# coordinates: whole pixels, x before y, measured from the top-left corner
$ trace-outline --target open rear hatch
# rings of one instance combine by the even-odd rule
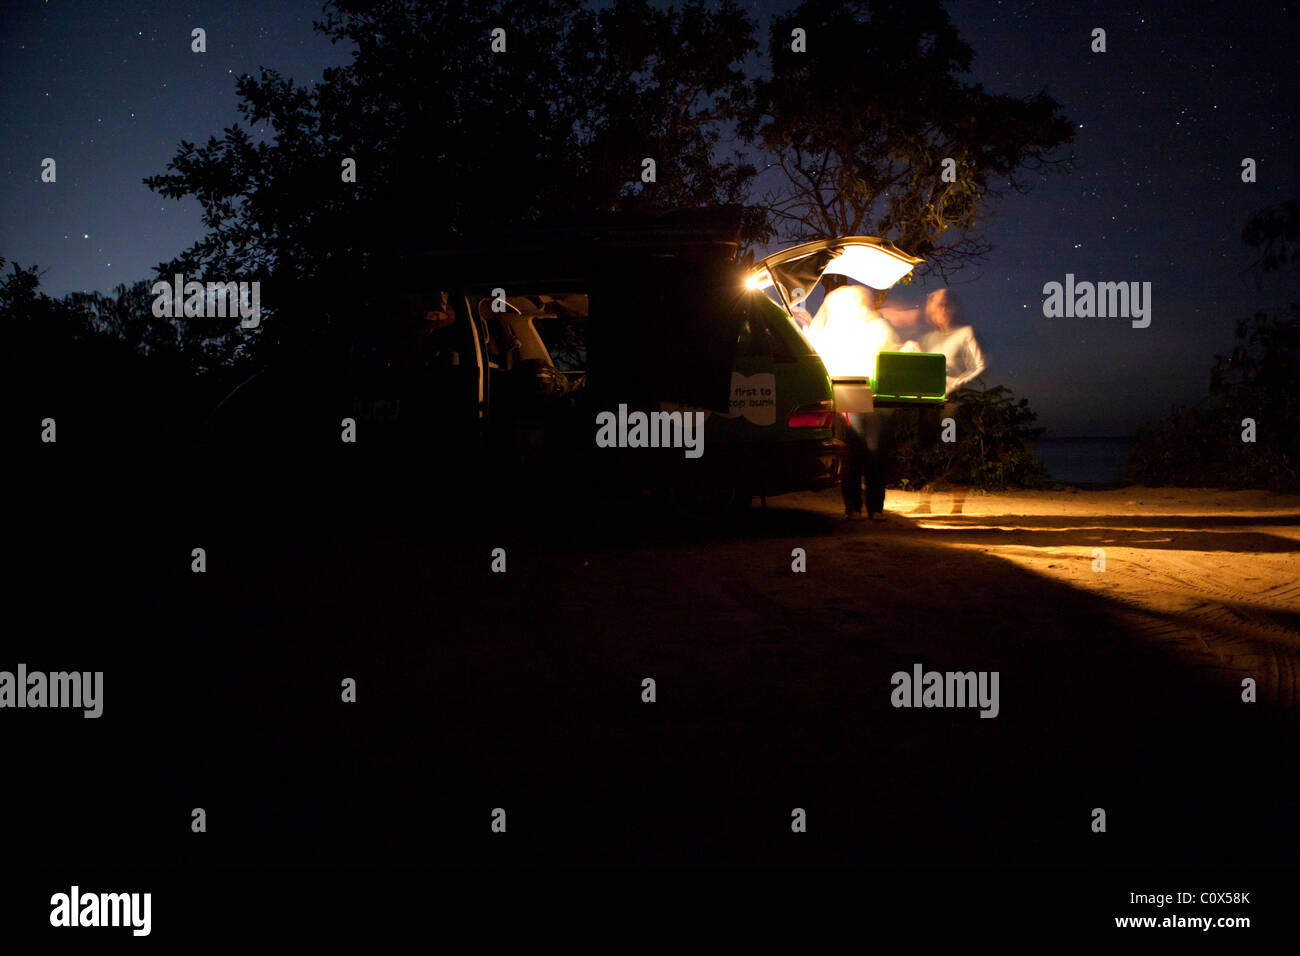
[[[906,276],[923,260],[901,251],[889,241],[875,237],[853,236],[804,243],[766,257],[755,265],[748,278],[749,287],[767,290],[770,296],[789,313],[799,307],[826,274],[844,275],[876,291],[876,307],[882,303],[884,292]],[[943,404],[946,386],[946,357],[939,353],[901,352],[885,351],[876,354],[872,377],[833,376],[836,412],[867,412],[879,407]]]

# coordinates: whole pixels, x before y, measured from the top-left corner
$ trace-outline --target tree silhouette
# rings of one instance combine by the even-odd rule
[[[1265,207],[1252,215],[1243,229],[1242,238],[1247,245],[1259,251],[1259,256],[1249,270],[1255,274],[1257,281],[1261,281],[1264,275],[1271,272],[1294,272],[1300,265],[1300,201],[1290,200],[1282,203]]]
[[[56,299],[41,292],[38,268],[11,263],[9,272],[0,276],[0,323],[8,336],[2,373],[21,421],[38,421],[52,416],[77,445],[101,443],[116,445],[136,439],[154,443],[159,436],[190,437],[203,414],[220,393],[230,358],[203,330],[204,320],[176,320],[153,317],[149,281],[120,285],[110,294],[77,292]]]
[[[1272,314],[1261,310],[1235,323],[1235,345],[1229,353],[1215,356],[1207,399],[1195,408],[1177,408],[1162,420],[1140,426],[1130,453],[1129,476],[1146,484],[1206,485],[1300,491],[1300,325],[1300,304],[1294,302]],[[1290,279],[1300,258],[1300,204],[1293,200],[1259,210],[1249,218],[1241,234],[1244,242],[1261,253],[1250,269],[1260,283],[1267,277]],[[1242,440],[1250,421],[1256,433],[1254,441]]]
[[[1025,99],[995,95],[960,78],[969,71],[974,51],[960,38],[939,0],[808,0],[773,22],[770,35],[771,75],[756,83],[753,107],[742,129],[748,137],[770,151],[778,182],[763,197],[777,234],[793,239],[865,233],[893,239],[903,249],[928,260],[917,274],[933,269],[945,276],[983,255],[989,248],[976,231],[992,195],[1028,188],[1025,173],[1071,163],[1052,154],[1073,139],[1071,124],[1058,113],[1058,103],[1043,93]],[[795,27],[806,31],[807,52],[794,51],[791,36]],[[953,182],[944,182],[944,159],[955,161]]]
[[[356,46],[351,63],[326,71],[320,84],[299,85],[270,69],[239,78],[240,111],[249,127],[274,134],[268,139],[235,125],[202,147],[184,141],[165,174],[147,178],[147,186],[170,198],[193,196],[201,205],[208,234],[160,272],[264,280],[263,302],[291,316],[299,331],[318,331],[346,312],[364,308],[357,290],[384,284],[371,278],[404,250],[490,242],[527,223],[621,211],[649,211],[733,201],[742,195],[753,168],[718,155],[722,125],[735,113],[746,91],[742,60],[755,47],[752,24],[731,0],[658,9],[643,0],[624,0],[597,12],[574,0],[425,3],[340,1],[329,4],[316,28],[334,40]],[[656,161],[656,182],[641,182],[645,158]],[[343,182],[342,163],[356,160],[356,183]],[[493,52],[493,30],[504,30],[505,51]]]

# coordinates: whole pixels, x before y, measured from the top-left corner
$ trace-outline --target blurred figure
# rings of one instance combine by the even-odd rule
[[[919,345],[922,352],[946,354],[946,392],[950,394],[982,374],[986,367],[985,359],[971,327],[962,323],[963,313],[959,300],[950,290],[942,289],[929,293],[925,306],[925,319],[931,328],[920,337]]]
[[[877,352],[898,350],[903,343],[891,324],[872,308],[872,292],[863,286],[844,285],[828,292],[815,318],[809,318],[807,311],[795,310],[793,316],[822,360],[832,378],[870,378],[874,373]],[[870,413],[849,413],[836,419],[837,430],[847,446],[841,482],[845,513],[848,518],[861,517],[863,505],[863,484],[865,479],[867,513],[873,519],[883,516],[886,419],[892,410],[883,409]]]
[[[986,370],[986,362],[972,328],[962,323],[963,313],[959,300],[950,290],[942,289],[929,293],[925,305],[925,318],[930,329],[920,336],[919,351],[946,355],[946,391],[948,395],[980,376]],[[941,424],[943,417],[955,417],[957,405],[949,401],[941,408],[933,406],[921,409],[918,425],[918,441],[937,446],[940,438]],[[931,514],[932,491],[924,491],[920,502],[913,513]],[[961,513],[964,507],[965,489],[954,490],[952,513]]]
[[[895,328],[896,333],[906,341],[899,351],[921,351],[919,343],[912,338],[917,332],[917,327],[921,321],[923,310],[914,304],[900,304],[895,300],[888,304],[881,304],[878,309],[881,316]],[[907,296],[911,293],[905,292],[901,296]],[[910,301],[904,297],[904,303]]]
[[[872,308],[871,291],[863,286],[845,285],[828,292],[814,319],[803,309],[794,310],[793,317],[814,349],[818,353],[832,378],[868,378],[874,375],[877,352],[895,350],[901,347],[902,341],[891,324]]]

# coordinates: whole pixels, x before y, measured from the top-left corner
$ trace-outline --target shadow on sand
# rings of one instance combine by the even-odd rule
[[[223,491],[173,478],[164,501],[123,480],[107,504],[77,498],[72,488],[33,487],[13,545],[23,555],[9,663],[105,671],[105,718],[15,711],[12,759],[25,775],[14,811],[19,851],[39,845],[74,862],[127,851],[141,863],[856,863],[882,865],[1293,863],[1298,830],[1294,711],[1268,700],[1243,705],[1232,677],[1134,631],[1117,603],[948,542],[997,543],[1000,532],[971,528],[927,532],[902,520],[852,525],[815,512],[778,507],[708,529],[670,521],[652,501],[572,495],[559,506],[532,488],[416,489],[370,504],[362,521],[340,486],[279,487],[274,473],[255,476],[278,495],[223,511],[211,504]],[[1118,516],[1082,521],[1017,517],[1047,544],[1092,544],[1098,531],[1140,547],[1283,551],[1281,540],[1217,518]],[[998,716],[983,720],[976,709],[891,707],[892,673],[924,669],[999,672]],[[191,808],[207,810],[210,836],[198,844],[189,830]],[[507,810],[509,840],[490,831],[492,809]],[[808,833],[791,833],[792,809],[807,810]],[[191,549],[203,543],[208,570],[193,574]],[[341,702],[344,679],[357,681],[357,703]],[[1106,833],[1091,832],[1094,807],[1106,810]],[[492,572],[492,549],[506,549],[506,571]],[[791,571],[794,549],[804,549],[806,572]],[[655,680],[656,702],[643,702],[644,679]]]

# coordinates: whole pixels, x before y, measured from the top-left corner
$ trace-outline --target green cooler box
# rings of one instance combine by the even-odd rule
[[[876,375],[871,384],[875,407],[887,407],[940,405],[944,403],[946,386],[946,356],[940,353],[898,352],[878,352],[876,363]]]

